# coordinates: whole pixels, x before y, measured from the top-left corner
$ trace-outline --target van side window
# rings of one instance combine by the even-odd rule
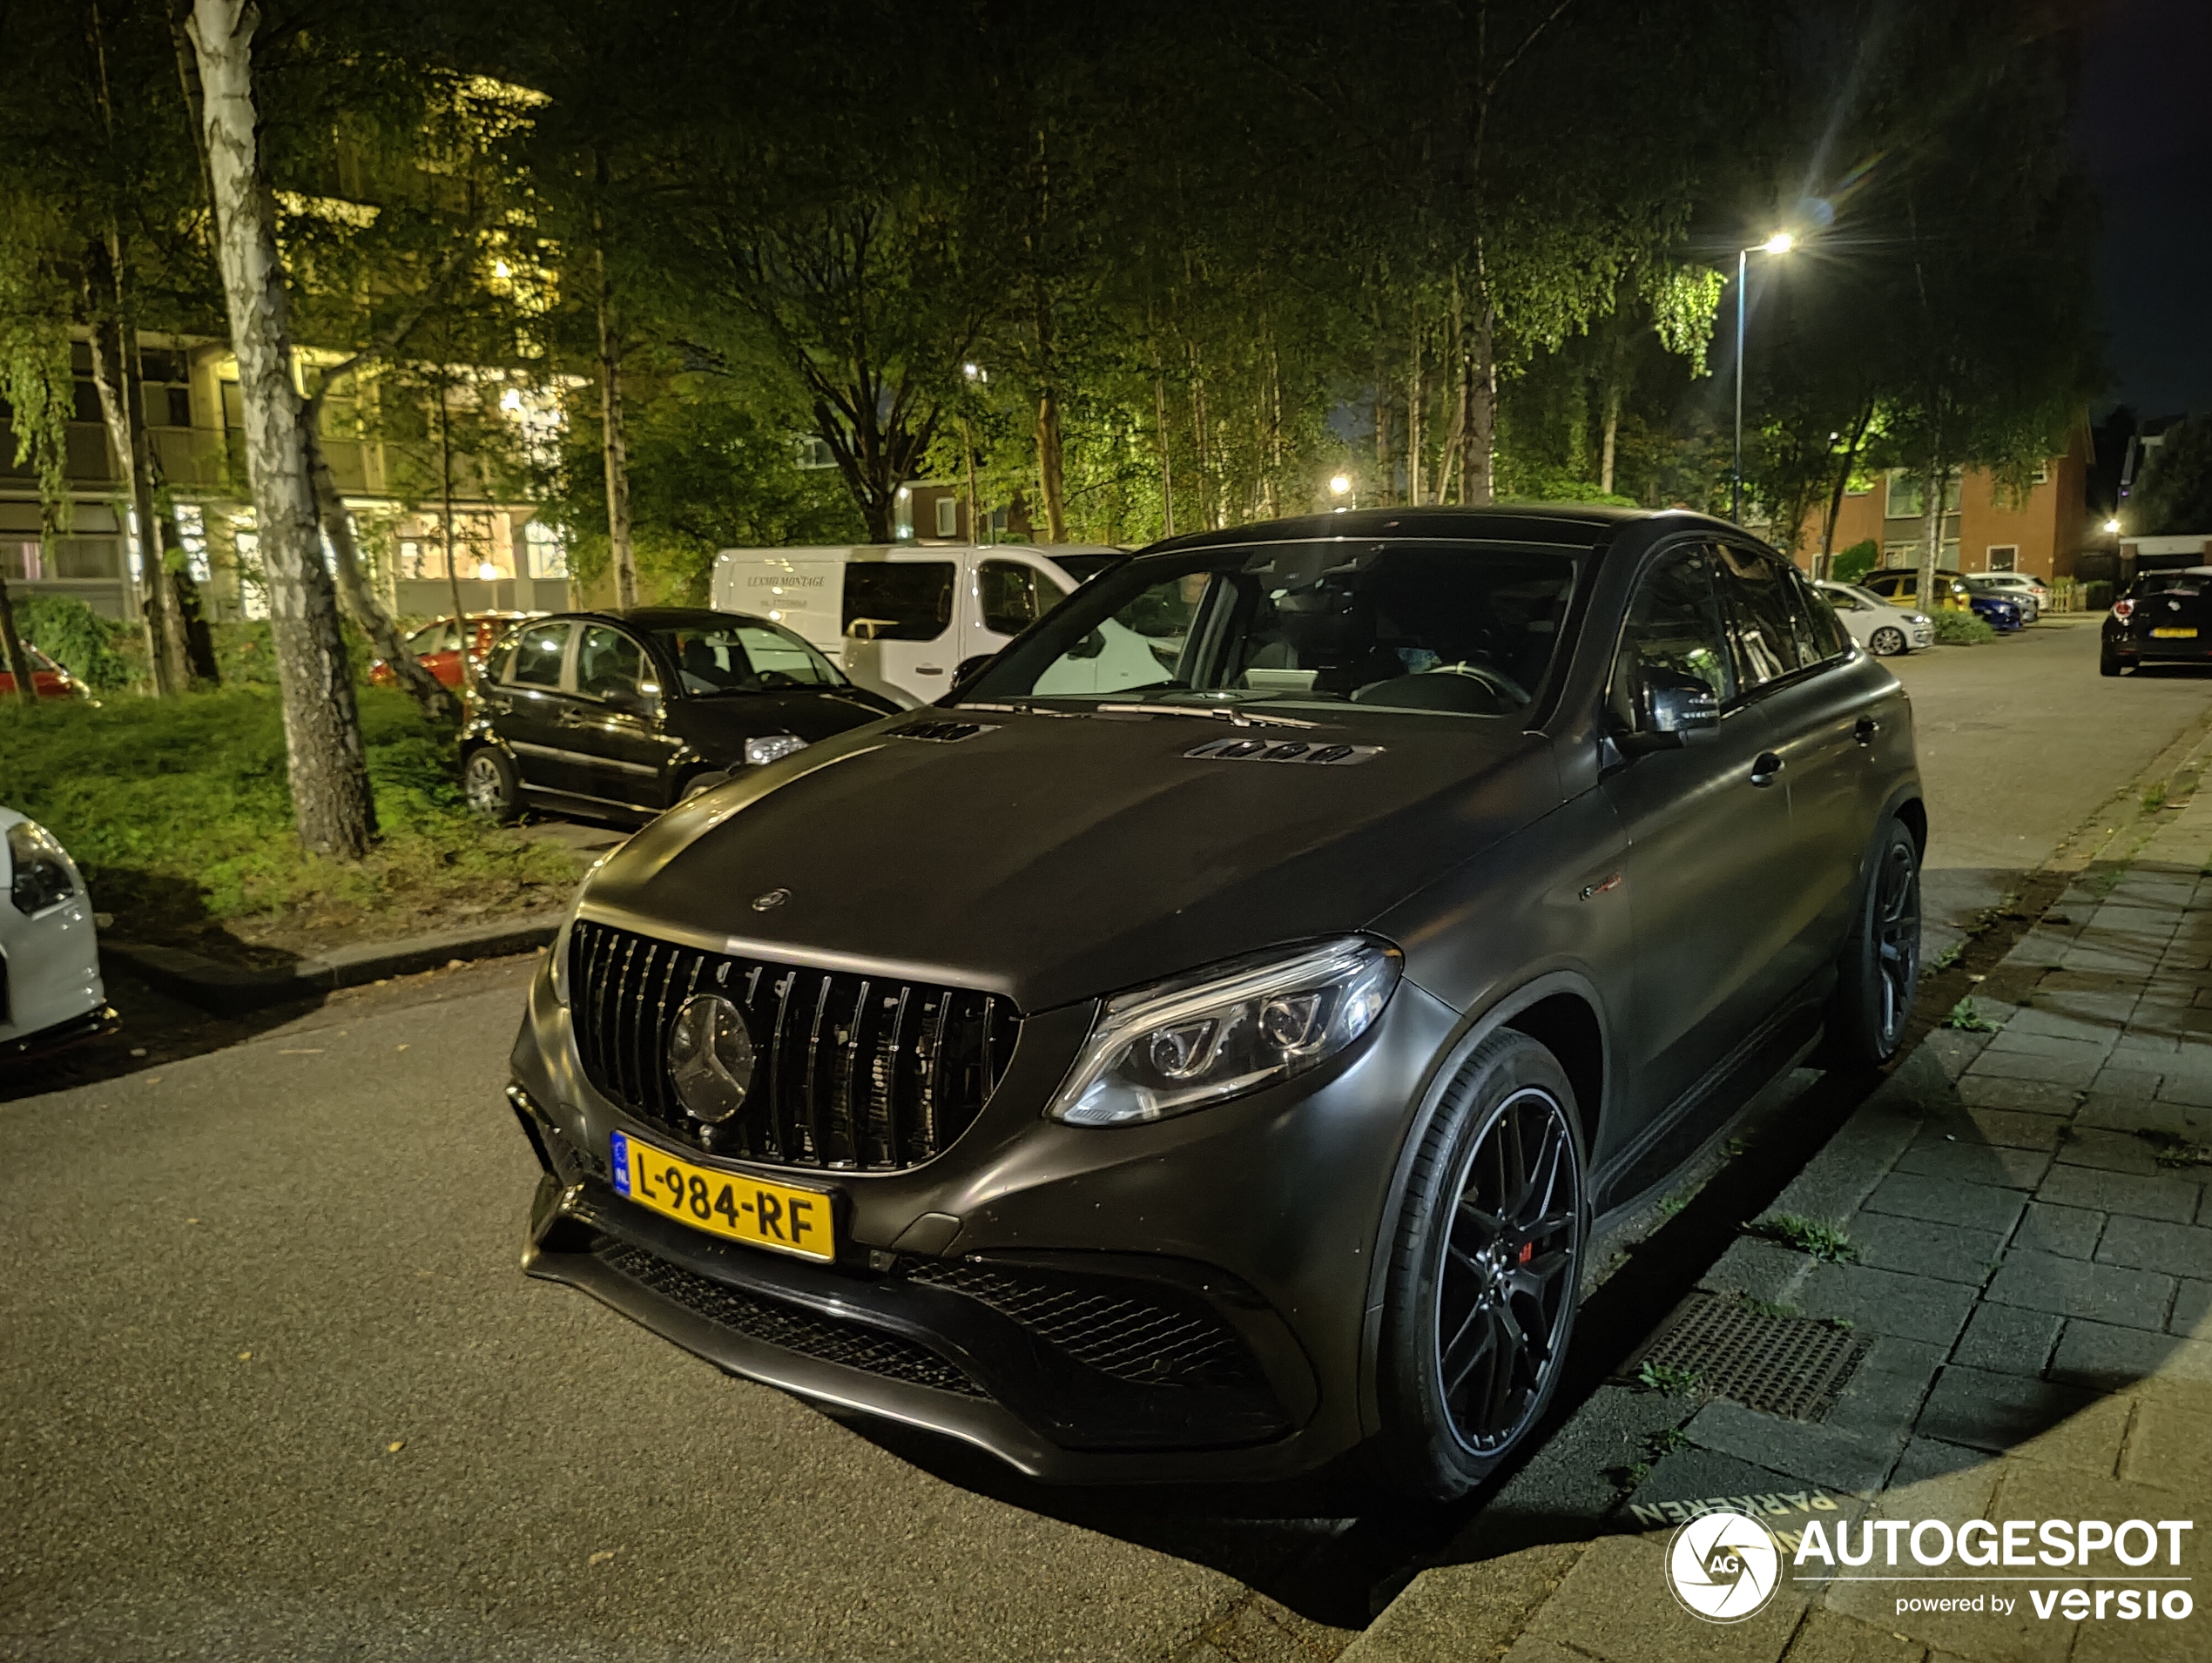
[[[979,567],[979,590],[982,619],[986,628],[994,633],[1010,636],[1020,633],[1064,597],[1063,592],[1049,578],[1027,564],[1007,561],[986,560]]]
[[[845,569],[842,626],[847,632],[856,621],[867,620],[876,623],[875,638],[905,641],[932,641],[942,635],[951,622],[954,573],[954,562],[932,561],[895,562],[853,561]]]

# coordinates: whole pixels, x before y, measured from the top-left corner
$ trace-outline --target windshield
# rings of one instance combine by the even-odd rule
[[[652,634],[666,658],[677,666],[682,692],[693,697],[753,694],[793,687],[842,687],[846,681],[828,660],[798,635],[763,620],[660,630]]]
[[[1325,541],[1229,548],[1136,560],[1091,581],[994,661],[959,697],[961,704],[1017,698],[1214,705],[1227,702],[1302,707],[1358,704],[1365,709],[1488,717],[1518,712],[1532,702],[1552,661],[1578,564],[1572,553],[1468,543]]]

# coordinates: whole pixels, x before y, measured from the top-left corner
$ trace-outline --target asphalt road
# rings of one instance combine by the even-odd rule
[[[516,1262],[535,1166],[498,1096],[527,964],[508,962],[358,991],[259,1032],[193,1025],[137,993],[141,1060],[113,1047],[73,1067],[81,1083],[0,1105],[0,1655],[25,1658],[817,1659],[1279,1659],[1329,1657],[1363,1619],[1369,1589],[1436,1538],[1438,1521],[1398,1508],[1355,1514],[1339,1494],[1191,1495],[1044,1491],[954,1449],[839,1422],[772,1391],[726,1379],[572,1291],[523,1280]],[[1937,912],[1984,904],[2121,788],[2212,702],[2212,679],[2095,677],[2094,630],[2077,627],[1907,662],[1934,822],[1930,897]]]

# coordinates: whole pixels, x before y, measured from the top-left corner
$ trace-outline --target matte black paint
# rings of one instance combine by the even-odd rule
[[[1901,811],[1920,830],[1909,703],[1893,677],[1862,651],[1757,690],[1730,709],[1716,740],[1628,758],[1605,730],[1602,703],[1621,618],[1640,570],[1683,538],[1750,540],[1702,515],[1572,511],[1389,511],[1320,517],[1180,540],[1173,549],[1328,536],[1538,541],[1591,548],[1557,664],[1526,726],[1345,711],[1314,737],[1383,747],[1359,767],[1256,767],[1185,754],[1219,730],[1196,717],[1114,714],[1070,719],[992,711],[992,730],[950,744],[896,737],[880,722],[824,741],[661,815],[601,868],[583,907],[591,919],[718,949],[1007,993],[1027,1015],[1008,1074],[974,1126],[946,1154],[907,1173],[815,1175],[840,1195],[840,1276],[864,1304],[920,1220],[935,1253],[1099,1252],[1213,1267],[1256,1295],[1279,1330],[1262,1361],[1295,1430],[1255,1447],[1104,1454],[1059,1444],[1006,1408],[836,1368],[740,1340],[610,1281],[573,1242],[574,1216],[623,1236],[643,1233],[636,1211],[589,1177],[540,1202],[527,1263],[533,1273],[574,1283],[734,1372],[965,1437],[1028,1471],[1061,1479],[1280,1476],[1327,1462],[1377,1430],[1371,1376],[1380,1274],[1410,1153],[1460,1055],[1494,1027],[1575,1000],[1602,1054],[1575,1059],[1600,1100],[1582,1106],[1596,1194],[1610,1202],[1631,1163],[1714,1084],[1826,993],[1879,826]],[[1362,929],[1398,944],[1406,975],[1374,1029],[1331,1065],[1290,1082],[1155,1125],[1073,1128],[1042,1118],[1103,994],[1269,945]],[[582,1079],[564,1011],[540,974],[511,1058],[515,1079],[550,1128],[602,1161],[612,1129],[640,1134]],[[750,901],[776,887],[792,899],[764,915]],[[750,1271],[772,1280],[781,1265],[753,1254]],[[698,1263],[732,1252],[685,1241]]]

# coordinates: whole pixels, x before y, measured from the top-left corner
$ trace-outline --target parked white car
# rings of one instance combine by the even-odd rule
[[[0,1060],[30,1054],[98,1030],[108,1018],[90,899],[81,876],[61,843],[42,826],[16,811],[0,807],[0,884],[6,891],[0,901]]]
[[[858,684],[905,703],[938,700],[968,667],[994,654],[1092,575],[1123,559],[1122,551],[1090,545],[904,545],[727,549],[717,555],[711,601],[718,610],[764,616],[803,636]],[[1157,663],[1136,636],[1106,638],[1097,671],[1103,685],[1140,685],[1157,677]]]
[[[1857,642],[1874,656],[1892,656],[1929,648],[1933,643],[1933,627],[1929,618],[1919,612],[1903,610],[1871,590],[1858,585],[1824,581],[1816,585]]]

